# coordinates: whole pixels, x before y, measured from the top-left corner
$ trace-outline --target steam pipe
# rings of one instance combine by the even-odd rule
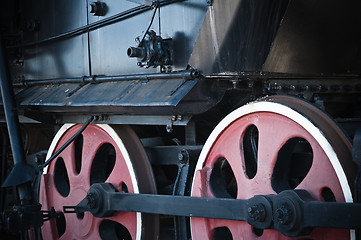
[[[32,174],[29,170],[28,166],[26,162],[25,153],[23,147],[23,143],[21,138],[19,122],[16,103],[9,72],[5,55],[5,50],[3,40],[0,34],[0,83],[2,98],[10,142],[13,155],[14,163],[14,167],[12,171],[7,179],[3,185],[4,186],[18,185],[18,188],[21,202],[31,202],[33,199],[32,194],[30,194],[30,189],[29,185],[32,178]]]
[[[113,82],[122,81],[141,80],[145,80],[168,79],[178,79],[182,78],[189,79],[193,79],[199,77],[200,75],[199,71],[195,70],[185,70],[185,71],[166,73],[141,74],[126,75],[108,76],[104,76],[98,75],[82,77],[68,78],[51,79],[37,80],[26,80],[21,83],[12,84],[15,87],[31,86],[40,85],[58,84],[75,83],[90,83]]]

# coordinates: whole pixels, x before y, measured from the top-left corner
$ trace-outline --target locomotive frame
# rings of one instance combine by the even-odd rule
[[[361,89],[360,18],[357,13],[361,6],[358,1],[264,0],[136,0],[70,1],[18,1],[6,2],[1,10],[1,35],[0,69],[3,112],[1,133],[1,175],[2,185],[0,207],[3,212],[0,223],[5,237],[43,239],[216,239],[360,239],[360,199],[361,107]]]

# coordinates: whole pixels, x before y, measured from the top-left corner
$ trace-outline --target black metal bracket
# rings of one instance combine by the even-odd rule
[[[41,227],[44,222],[54,218],[58,218],[62,213],[57,213],[53,207],[49,211],[45,211],[41,210],[41,204],[33,204],[31,205],[17,205],[13,207],[13,211],[5,215],[1,219],[1,227],[11,232],[22,232],[30,230],[32,228],[36,229]]]
[[[196,162],[200,153],[200,149],[196,150],[195,148],[194,150],[183,148],[178,154],[179,165],[178,166],[178,174],[175,182],[173,191],[173,195],[178,196],[185,196],[190,195],[190,191],[192,179],[194,173]],[[183,216],[174,216],[175,236],[175,240],[180,240],[187,239],[190,234],[189,223],[189,219]]]
[[[128,57],[137,57],[138,61],[137,65],[141,67],[146,67],[147,68],[152,67],[172,65],[173,63],[173,54],[172,39],[164,39],[160,36],[156,34],[153,30],[149,30],[151,31],[147,31],[145,35],[137,47],[132,47],[128,48],[127,53]]]
[[[338,228],[351,229],[361,229],[361,204],[357,203],[321,202],[313,200],[306,190],[288,190],[276,195],[259,195],[247,200],[223,198],[212,198],[164,195],[120,193],[109,183],[98,184],[92,185],[86,197],[76,206],[68,206],[64,207],[65,212],[74,212],[78,213],[86,211],[91,212],[94,216],[99,218],[112,216],[116,211],[124,211],[171,215],[189,217],[195,217],[236,220],[241,221],[246,221],[251,225],[259,229],[274,229],[289,237],[295,237],[309,234],[314,227]]]

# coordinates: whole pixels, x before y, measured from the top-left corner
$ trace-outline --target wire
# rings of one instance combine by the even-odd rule
[[[64,33],[51,37],[38,41],[28,43],[20,45],[10,46],[7,48],[12,48],[23,47],[25,48],[30,47],[34,47],[38,45],[49,43],[74,37],[80,35],[89,31],[92,31],[104,26],[120,21],[137,14],[141,13],[150,9],[151,9],[151,7],[143,5],[142,6],[138,6],[134,8],[124,11],[120,13],[104,19],[75,29],[68,32]]]
[[[41,170],[45,168],[46,166],[50,164],[50,162],[54,160],[61,152],[75,140],[75,138],[79,136],[86,128],[94,119],[94,116],[92,116],[88,118],[88,119],[83,125],[80,130],[79,130],[60,148],[47,160],[44,163],[41,167]]]
[[[139,45],[140,48],[142,44],[144,39],[153,23],[157,10],[159,7],[159,2],[155,4],[154,9],[151,20],[145,32],[144,33]]]
[[[63,40],[77,36],[97,29],[117,22],[122,21],[133,16],[135,16],[149,10],[153,9],[153,7],[145,4],[144,5],[138,6],[119,13],[112,16],[84,26],[75,29],[68,32],[64,33],[51,37],[38,41],[31,42],[27,43],[10,46],[7,47],[8,49],[21,47],[26,48],[34,47],[38,45],[46,44],[57,41]],[[168,5],[173,3],[185,1],[185,0],[164,0],[157,3],[158,7]]]

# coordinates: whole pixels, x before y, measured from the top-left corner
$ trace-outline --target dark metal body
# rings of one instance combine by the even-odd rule
[[[288,237],[307,235],[313,227],[319,227],[361,229],[361,224],[358,220],[361,213],[361,204],[326,202],[319,202],[313,201],[306,191],[301,190],[293,191],[291,190],[282,192],[277,195],[258,195],[250,199],[242,200],[238,199],[218,198],[209,198],[178,196],[140,194],[120,193],[109,183],[92,185],[86,197],[76,206],[64,206],[64,212],[66,213],[90,211],[94,216],[99,218],[112,216],[117,211],[128,211],[149,213],[156,214],[169,214],[179,216],[225,219],[242,221],[246,221],[253,226],[260,229],[275,229],[281,232]]]
[[[173,64],[166,71],[183,71],[191,67],[205,76],[212,76],[212,80],[221,80],[224,75],[231,74],[235,81],[243,77],[243,72],[261,72],[283,73],[282,84],[292,80],[292,74],[319,76],[344,75],[360,73],[361,54],[359,52],[360,27],[361,23],[356,10],[360,8],[360,2],[355,0],[347,2],[321,0],[304,2],[283,0],[261,1],[241,0],[213,1],[198,0],[176,1],[159,1],[159,8],[154,11],[149,3],[143,5],[130,1],[115,2],[111,1],[102,1],[108,7],[105,16],[95,16],[90,12],[91,2],[77,3],[70,1],[20,1],[16,4],[8,3],[9,9],[13,9],[13,19],[20,11],[19,20],[8,26],[11,36],[8,46],[12,56],[12,78],[24,91],[18,90],[18,103],[27,111],[56,112],[58,116],[77,113],[111,112],[117,114],[143,114],[155,116],[176,114],[187,115],[200,114],[210,109],[220,101],[228,87],[221,88],[217,83],[191,83],[180,74],[178,84],[172,85],[165,81],[155,80],[157,75],[162,79],[172,78],[176,75],[161,74],[160,68],[140,68],[137,64],[138,60],[128,57],[127,52],[130,46],[137,46],[135,38],[141,38],[148,29],[164,39],[172,39]],[[129,91],[135,86],[140,85],[133,78],[140,80],[145,78],[160,83],[153,86],[162,92],[158,93],[147,83],[144,87],[150,91]],[[256,89],[259,95],[266,93],[292,92],[294,83],[290,81],[291,88],[284,90],[273,88],[270,92],[266,86]],[[308,98],[319,89],[309,87],[309,83],[298,82]],[[189,103],[189,99],[199,107],[181,106],[183,102]],[[164,100],[173,97],[175,91],[180,93],[176,101]],[[126,83],[108,83],[122,78]],[[154,103],[161,108],[154,111]],[[129,101],[130,97],[139,101]],[[34,86],[42,83],[44,87]],[[145,98],[140,98],[144,95],[150,96]],[[104,97],[104,91],[109,97]],[[107,83],[96,84],[100,81]]]
[[[12,149],[14,161],[14,168],[4,184],[5,187],[12,186],[21,185],[19,188],[20,200],[25,203],[32,203],[33,197],[29,187],[29,183],[33,178],[35,174],[31,167],[27,165],[23,144],[23,142],[21,138],[19,122],[17,111],[17,107],[13,90],[11,84],[10,74],[8,68],[7,59],[5,56],[5,51],[3,41],[0,33],[0,83],[4,109],[9,136],[10,142]]]
[[[361,51],[361,18],[359,14],[361,1],[313,0],[165,0],[152,2],[139,0],[119,1],[106,0],[96,3],[89,0],[81,1],[18,0],[5,2],[0,11],[2,32],[5,37],[8,59],[1,57],[0,68],[2,87],[4,107],[10,132],[10,138],[14,153],[15,169],[25,163],[23,151],[14,110],[18,108],[20,114],[38,122],[51,124],[51,127],[68,122],[83,123],[89,115],[94,116],[94,123],[121,124],[131,124],[141,128],[140,132],[148,126],[165,125],[168,133],[177,132],[177,126],[185,126],[183,143],[178,143],[180,134],[171,135],[177,146],[164,142],[146,147],[152,167],[176,165],[177,173],[168,196],[153,196],[112,193],[107,198],[113,205],[106,210],[125,210],[178,215],[174,219],[176,240],[187,238],[189,231],[186,216],[194,216],[246,220],[256,228],[274,228],[291,236],[296,236],[309,227],[318,226],[353,228],[360,227],[358,222],[359,206],[346,204],[295,202],[302,205],[300,229],[284,229],[284,208],[276,206],[278,197],[271,203],[268,198],[260,197],[275,208],[271,215],[277,213],[278,222],[268,218],[267,223],[258,219],[265,219],[257,213],[264,211],[253,204],[249,213],[242,201],[226,199],[201,200],[188,197],[195,160],[211,129],[229,112],[249,101],[268,94],[279,94],[292,95],[307,99],[327,112],[345,128],[351,137],[355,135],[355,131],[361,124]],[[328,209],[333,209],[341,217],[344,211],[356,214],[344,221],[321,222],[322,217],[313,218],[313,211],[330,217]],[[159,37],[157,41],[147,39],[147,47],[142,46],[138,40],[147,34],[149,30],[154,32],[153,36]],[[10,81],[2,81],[10,78],[5,66],[8,61],[17,104],[12,101]],[[120,206],[115,200],[131,198],[135,200]],[[358,152],[360,147],[355,148],[355,161],[359,162]],[[28,169],[24,175],[27,182],[32,170]],[[356,134],[355,145],[359,145],[360,134]],[[212,212],[206,210],[217,206],[219,210]],[[171,208],[181,203],[183,207],[179,209]],[[359,191],[360,185],[357,179],[355,188]],[[160,206],[156,212],[153,206]],[[138,67],[144,64],[148,67]]]

